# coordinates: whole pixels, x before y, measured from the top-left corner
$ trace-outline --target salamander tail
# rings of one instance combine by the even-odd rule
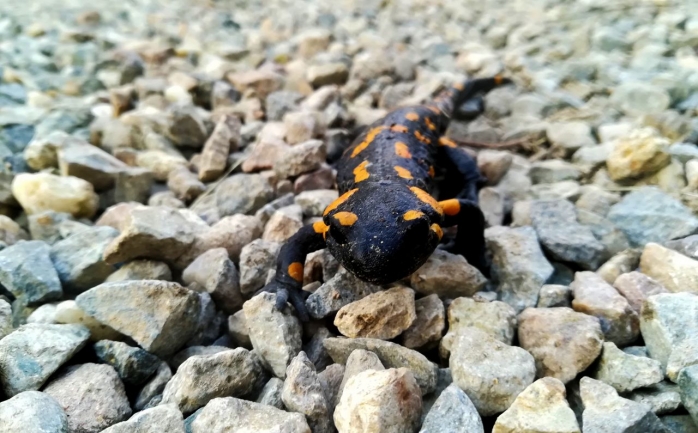
[[[441,111],[445,115],[450,118],[455,108],[458,107],[466,101],[478,95],[487,93],[495,88],[512,83],[511,79],[498,75],[493,77],[468,80],[463,83],[457,84],[443,91],[435,100],[435,104]]]

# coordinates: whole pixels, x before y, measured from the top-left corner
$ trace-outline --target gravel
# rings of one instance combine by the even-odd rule
[[[230,4],[154,0],[67,2],[5,0],[0,6],[0,371],[0,431],[145,432],[433,432],[695,432],[698,349],[698,80],[695,47],[698,26],[690,2],[647,2],[638,8],[595,1],[534,0],[527,2],[384,2],[357,0],[341,2],[235,1]],[[443,87],[467,77],[484,77],[500,73],[515,82],[465,103],[454,114],[447,135],[463,145],[485,177],[477,196],[486,219],[485,247],[492,266],[487,278],[447,246],[457,228],[444,227],[444,243],[418,271],[394,284],[379,286],[356,279],[326,249],[308,253],[302,275],[310,322],[299,322],[294,306],[275,307],[275,294],[257,294],[273,277],[280,248],[300,227],[317,222],[339,194],[334,163],[357,133],[394,108],[427,101]],[[452,198],[450,180],[435,169],[445,199]],[[470,113],[481,105],[485,113],[471,120]]]

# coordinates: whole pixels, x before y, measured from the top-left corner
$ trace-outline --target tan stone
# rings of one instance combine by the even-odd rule
[[[416,318],[414,295],[414,291],[405,287],[396,287],[391,289],[375,293],[345,306],[340,309],[335,318],[334,323],[343,335],[353,338],[361,337],[366,338],[391,339],[399,335],[411,325]]]
[[[34,174],[24,173],[17,175],[12,182],[12,193],[28,215],[50,210],[69,213],[77,218],[93,216],[98,209],[99,199],[92,185],[85,180],[70,176],[58,176],[43,172]]]
[[[664,247],[655,243],[648,243],[644,249],[640,261],[640,268],[641,272],[653,278],[660,283],[671,292],[686,292],[698,294],[698,261],[690,258],[682,254]]]
[[[644,128],[632,132],[626,136],[615,140],[613,149],[607,160],[607,167],[609,174],[614,181],[622,181],[640,177],[654,173],[670,163],[670,157],[666,150],[669,145],[669,140],[659,136],[650,128]]]

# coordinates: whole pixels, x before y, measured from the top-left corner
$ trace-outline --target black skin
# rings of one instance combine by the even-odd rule
[[[349,271],[362,280],[377,284],[388,284],[407,277],[425,263],[441,241],[441,227],[459,226],[452,251],[463,255],[469,263],[488,276],[489,270],[484,241],[485,219],[478,205],[478,190],[484,181],[473,158],[448,140],[443,138],[455,107],[496,87],[511,83],[507,78],[495,77],[473,80],[449,88],[429,104],[396,109],[367,128],[344,153],[337,163],[337,181],[340,197],[325,210],[322,221],[302,228],[285,243],[279,252],[275,279],[259,291],[277,293],[276,306],[279,310],[290,300],[302,322],[309,320],[304,301],[308,294],[302,290],[303,264],[308,253],[325,248]],[[436,189],[434,174],[436,170],[447,173],[448,191],[458,190],[454,199],[438,202],[432,196]]]

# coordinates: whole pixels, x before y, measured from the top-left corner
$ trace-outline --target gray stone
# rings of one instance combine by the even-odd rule
[[[303,215],[307,217],[316,216],[322,216],[323,212],[332,202],[338,198],[338,192],[335,190],[318,189],[320,190],[305,191],[295,196],[294,201],[296,204],[300,205],[303,211]]]
[[[660,87],[648,82],[636,81],[623,82],[616,88],[615,88],[610,100],[613,105],[629,115],[636,116],[647,114],[661,113],[669,107],[671,99],[668,93]]]
[[[291,361],[301,350],[302,344],[301,339],[302,331],[300,322],[288,306],[281,311],[275,308],[276,295],[268,292],[263,292],[246,302],[243,307],[249,331],[251,343],[264,366],[272,371],[274,375],[282,379],[286,377],[286,370]]]
[[[313,318],[320,319],[337,312],[343,307],[351,303],[362,299],[371,294],[380,291],[380,287],[360,280],[348,271],[343,268],[307,298],[306,305],[308,312]]]
[[[600,243],[604,246],[604,250],[601,256],[603,261],[620,252],[630,248],[629,242],[625,234],[611,222],[606,218],[594,213],[583,210],[577,209],[577,218],[579,223],[590,228],[592,233]]]
[[[12,397],[23,391],[39,389],[50,376],[85,345],[90,335],[89,330],[82,325],[37,324],[25,324],[7,336],[0,341],[0,381],[5,395]]]
[[[639,266],[642,250],[638,249],[629,249],[619,253],[612,257],[597,270],[597,274],[603,278],[608,284],[613,284],[619,276],[635,270]]]
[[[12,311],[10,303],[3,299],[0,299],[0,340],[11,333],[13,330],[12,315]],[[38,323],[53,323],[52,316],[48,321],[41,320],[37,320]],[[51,304],[45,304],[50,310],[55,310],[55,305]],[[42,308],[39,307],[32,315],[37,311]],[[27,323],[32,323],[28,318]],[[49,313],[51,316],[53,315]]]
[[[469,298],[461,297],[452,301],[448,308],[448,331],[441,341],[440,348],[441,357],[448,359],[453,344],[462,331],[466,331],[472,328],[477,328],[496,340],[508,345],[512,344],[516,328],[516,313],[511,306],[501,301],[481,302]]]
[[[61,175],[66,176],[72,176],[86,180],[93,185],[96,191],[103,191],[113,187],[116,174],[120,172],[126,171],[130,168],[121,161],[101,149],[86,142],[79,142],[59,148],[57,153],[58,157],[58,165]]]
[[[307,357],[304,352],[300,352],[291,362],[287,369],[286,376],[282,392],[282,400],[286,408],[291,411],[304,414],[313,433],[328,433],[333,431],[330,406],[325,393],[313,364]]]
[[[608,342],[603,344],[603,348],[601,356],[592,374],[593,378],[601,381],[612,386],[620,393],[630,392],[639,388],[647,387],[658,383],[662,381],[664,377],[660,362],[646,357],[636,356],[622,352],[614,343]]]
[[[105,282],[113,282],[133,280],[155,280],[172,281],[172,274],[167,264],[161,262],[149,260],[134,260],[124,265],[107,277]]]
[[[89,315],[118,331],[132,338],[147,351],[160,356],[167,356],[181,347],[193,334],[200,305],[199,297],[176,283],[151,280],[142,280],[138,281],[127,281],[102,284],[79,295],[76,299],[77,304]]]
[[[661,382],[646,388],[639,389],[631,393],[628,398],[633,401],[644,404],[649,405],[654,413],[658,415],[671,413],[678,409],[682,404],[678,386],[672,383],[666,382]]]
[[[171,357],[168,363],[172,370],[176,372],[183,363],[193,356],[208,356],[220,353],[221,352],[229,350],[229,348],[223,346],[213,345],[211,346],[190,346],[178,352]]]
[[[611,209],[611,207],[620,201],[621,197],[619,193],[607,191],[602,188],[592,184],[582,187],[582,192],[579,199],[574,203],[578,210],[584,210],[605,217]]]
[[[588,146],[593,146],[596,144],[594,139],[591,134],[591,128],[586,122],[573,121],[571,122],[566,122],[552,123],[547,127],[546,132],[548,139],[552,145],[561,149],[568,153],[572,153],[580,148]]]
[[[681,239],[664,242],[664,246],[682,254],[693,259],[698,259],[698,235],[692,235]]]
[[[531,179],[534,184],[545,183],[553,183],[568,180],[577,180],[581,175],[581,170],[571,163],[560,160],[552,159],[554,160],[546,160],[533,163],[529,172]]]
[[[597,274],[589,271],[575,273],[575,279],[570,286],[574,297],[572,304],[573,310],[597,317],[599,320],[606,339],[620,346],[624,346],[633,342],[639,336],[639,322],[638,315],[630,306],[627,300]]]
[[[490,416],[504,411],[509,408],[518,394],[534,381],[536,373],[535,359],[525,350],[518,347],[509,346],[493,338],[481,330],[474,328],[469,328],[461,331],[453,344],[449,361],[454,381],[470,398],[480,414],[484,416]]]
[[[185,203],[190,203],[206,191],[206,187],[198,178],[196,174],[191,171],[188,167],[182,165],[173,169],[168,173],[167,184],[169,190],[173,192],[176,198],[177,198]]]
[[[571,307],[571,291],[568,286],[557,284],[547,284],[542,286],[539,294],[539,298],[536,307],[540,308]]]
[[[282,400],[282,392],[284,384],[284,381],[273,376],[265,385],[256,400],[257,403],[271,406],[282,410],[286,409]]]
[[[415,291],[424,295],[436,294],[441,297],[454,298],[462,296],[471,296],[485,286],[487,280],[478,269],[469,264],[462,255],[452,254],[443,250],[437,249],[420,268],[415,271],[410,277],[410,285]]]
[[[326,146],[324,142],[320,140],[309,140],[285,149],[282,155],[274,165],[274,169],[280,178],[284,179],[313,171],[319,168],[326,159]]]
[[[670,433],[698,433],[698,427],[689,415],[669,415],[661,418],[661,420],[668,429]]]
[[[155,356],[142,349],[130,346],[125,343],[116,341],[102,340],[94,344],[94,350],[98,359],[104,363],[108,364],[115,368],[120,377],[126,384],[133,385],[139,385],[149,378],[157,369],[161,361]]]
[[[165,404],[159,406],[147,409],[132,416],[129,420],[118,423],[102,431],[102,433],[155,433],[159,432],[178,433],[185,433],[184,421],[182,414],[174,404]]]
[[[162,398],[162,393],[166,385],[172,377],[172,373],[166,362],[162,361],[161,360],[155,373],[150,379],[140,390],[137,395],[133,406],[135,410],[139,411],[144,409],[145,407],[149,407],[152,400],[158,398]]]
[[[416,318],[410,327],[401,334],[402,345],[408,348],[413,349],[421,347],[439,341],[442,337],[445,326],[445,310],[442,300],[435,294],[431,294],[415,301]]]
[[[340,388],[343,381],[345,370],[345,366],[335,363],[327,366],[327,368],[318,374],[319,380],[325,394],[325,397],[331,413],[335,411],[335,406],[339,399]]]
[[[199,166],[199,180],[206,182],[214,181],[222,175],[226,167],[228,156],[232,150],[236,150],[241,140],[240,132],[241,126],[240,121],[236,116],[230,115],[225,115],[220,117],[213,131],[207,140],[201,154],[201,160]]]
[[[577,433],[581,432],[574,413],[565,398],[566,394],[564,385],[555,378],[546,377],[536,381],[519,394],[510,407],[498,418],[491,433],[525,432],[538,433],[552,432],[559,433]]]
[[[103,324],[87,314],[77,305],[75,301],[69,300],[60,303],[56,305],[55,314],[54,318],[56,323],[83,325],[90,330],[90,341],[97,341],[105,339],[110,340],[120,340],[124,338],[122,334],[116,331],[112,328]]]
[[[532,354],[535,359],[538,377],[551,376],[565,383],[572,381],[579,373],[585,370],[594,362],[601,352],[603,340],[603,335],[598,318],[575,312],[571,308],[560,307],[558,308],[530,308],[521,313],[518,318],[518,336],[520,345]]]
[[[584,432],[629,432],[666,433],[667,431],[649,406],[619,397],[615,389],[608,385],[587,377],[583,377],[580,382],[581,397],[584,405],[583,420]]]
[[[454,384],[450,384],[438,397],[425,418],[419,433],[454,432],[484,433],[484,429],[481,418],[472,402],[464,392]]]
[[[684,237],[694,233],[698,228],[698,220],[687,207],[679,201],[655,187],[647,187],[639,188],[629,193],[618,203],[612,206],[607,218],[624,232],[632,246],[643,246],[650,242],[663,242],[673,239]]]
[[[0,251],[0,283],[16,297],[21,299],[29,305],[34,305],[60,299],[63,293],[58,275],[50,258],[50,248],[46,243],[39,241],[25,241],[16,244]]]
[[[264,286],[269,270],[274,268],[277,256],[281,246],[279,243],[266,241],[262,239],[256,239],[242,248],[240,255],[239,268],[240,290],[243,295],[248,296]]]
[[[44,241],[49,244],[53,244],[63,238],[60,232],[60,228],[66,223],[74,222],[73,218],[70,214],[51,211],[45,211],[40,213],[29,215],[28,218],[29,231],[32,239]]]
[[[185,284],[197,283],[208,292],[218,308],[225,313],[231,314],[240,309],[243,303],[243,299],[240,292],[238,271],[228,256],[227,250],[223,248],[217,248],[206,251],[195,260],[182,272],[182,279]]]
[[[487,245],[493,256],[492,261],[493,279],[498,282],[497,290],[501,300],[512,306],[516,312],[522,312],[525,308],[536,306],[540,289],[552,275],[554,270],[542,252],[535,230],[530,227],[511,228],[501,226],[486,229],[485,234]]]
[[[671,352],[667,361],[666,368],[666,376],[675,383],[681,370],[685,367],[698,364],[698,336],[687,338],[676,345]]]
[[[54,398],[66,412],[70,431],[82,433],[97,433],[114,424],[127,419],[132,413],[123,385],[116,372],[110,365],[88,364],[73,365],[65,369],[46,386],[44,392]]]
[[[667,368],[668,361],[673,351],[679,347],[683,342],[698,335],[698,296],[687,293],[679,293],[675,294],[659,294],[651,296],[644,303],[640,317],[640,326],[643,338],[651,357],[661,362],[663,369]]]
[[[304,433],[312,433],[303,415],[295,413],[289,413],[271,406],[247,401],[231,397],[214,399],[205,406],[191,424],[191,433],[218,433],[238,431],[263,432]]]
[[[190,358],[181,365],[173,377],[167,384],[163,392],[162,403],[175,403],[184,414],[189,414],[218,397],[229,396],[241,397],[251,392],[258,377],[262,373],[252,354],[244,348],[238,348],[233,350],[225,350],[212,355],[196,356]]]
[[[422,354],[416,351],[405,348],[397,344],[377,339],[358,338],[354,339],[340,338],[329,338],[323,343],[334,361],[341,364],[346,364],[349,357],[355,350],[360,349],[375,353],[383,365],[387,368],[397,368],[404,367],[412,371],[422,391],[423,396],[435,391],[438,368]]]
[[[368,370],[351,377],[347,383],[339,403],[334,411],[334,420],[338,430],[344,432],[378,431],[388,433],[415,432],[419,426],[422,402],[420,390],[411,371],[405,368],[392,368],[385,370]]]
[[[604,257],[604,246],[596,238],[589,227],[579,224],[574,205],[567,200],[557,200],[553,201],[535,201],[531,203],[531,217],[533,225],[544,248],[553,258],[560,261],[573,263],[587,269],[597,269]]]
[[[322,371],[326,367],[332,363],[331,359],[324,347],[324,340],[335,336],[326,328],[322,326],[318,326],[314,331],[312,336],[308,342],[303,346],[303,350],[314,365],[317,371]]]
[[[677,382],[679,386],[681,398],[683,405],[692,417],[694,422],[698,424],[698,365],[692,365],[681,370],[679,374]]]
[[[192,289],[196,288],[195,293],[199,297],[200,307],[196,320],[196,324],[194,333],[190,339],[186,341],[185,346],[210,345],[221,335],[225,320],[224,314],[216,311],[216,306],[209,294],[195,284],[193,284],[188,287]]]
[[[44,393],[36,391],[26,391],[0,403],[0,430],[4,433],[68,433],[69,429],[67,417],[62,407],[50,396]]]
[[[273,189],[265,177],[259,174],[236,174],[223,181],[217,189],[215,194],[216,200],[216,205],[219,210],[221,217],[235,214],[237,213],[250,214],[256,211],[271,200],[273,196]]]
[[[245,348],[252,349],[247,322],[244,311],[243,309],[228,317],[228,334],[235,343],[240,346]]]
[[[101,283],[114,271],[114,267],[103,260],[103,253],[109,243],[119,235],[118,231],[111,227],[95,227],[77,233],[58,242],[51,247],[50,255],[61,282],[67,291],[80,292],[91,288]]]

